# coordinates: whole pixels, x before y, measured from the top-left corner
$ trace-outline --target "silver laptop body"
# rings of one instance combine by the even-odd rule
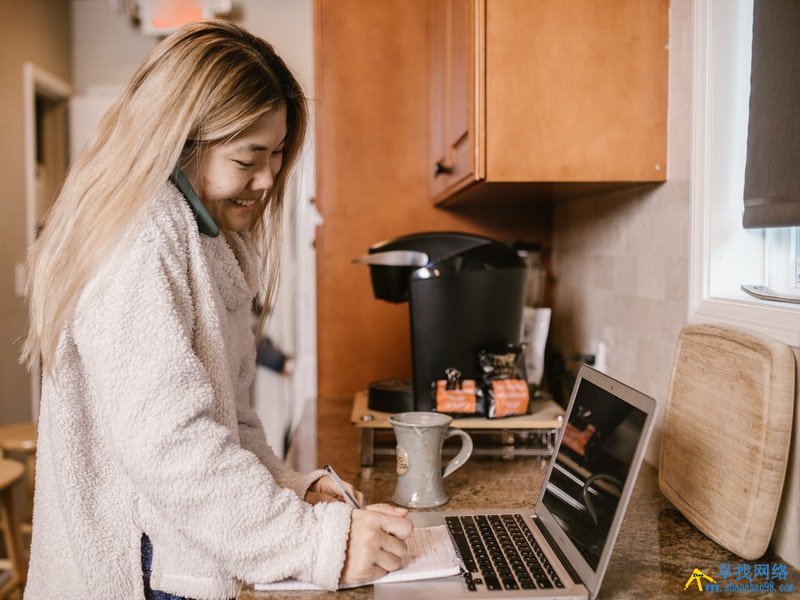
[[[447,524],[458,548],[464,548],[466,535],[475,536],[473,523],[480,523],[480,532],[495,528],[513,538],[513,548],[504,545],[500,551],[507,560],[515,553],[513,570],[498,564],[495,558],[500,556],[495,549],[489,559],[497,577],[484,577],[478,572],[443,579],[375,585],[375,600],[521,598],[594,599],[597,595],[617,537],[653,427],[655,404],[653,399],[587,366],[582,366],[578,374],[557,443],[534,508],[521,510],[489,509],[454,511],[412,512],[410,518],[418,528]],[[519,561],[521,547],[519,530],[524,538],[532,537],[540,548]],[[535,573],[545,570],[543,566],[549,564],[548,587],[537,582]],[[466,562],[469,570],[477,571],[478,554],[473,553]],[[512,577],[500,577],[500,570],[512,573]],[[483,548],[490,547],[484,537]],[[519,579],[526,570],[528,578]]]

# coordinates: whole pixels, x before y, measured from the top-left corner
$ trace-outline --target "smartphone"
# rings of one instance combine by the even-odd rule
[[[210,215],[181,169],[176,167],[169,178],[181,192],[194,213],[200,233],[212,237],[217,237],[220,231],[218,226]]]

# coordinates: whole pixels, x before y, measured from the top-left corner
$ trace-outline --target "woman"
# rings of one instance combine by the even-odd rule
[[[149,54],[75,163],[29,258],[30,329],[24,354],[29,363],[42,359],[43,374],[31,559],[26,598],[101,598],[184,597],[210,600],[236,597],[240,583],[297,578],[332,589],[340,583],[362,582],[397,568],[412,528],[403,511],[382,504],[356,511],[338,500],[340,492],[320,470],[305,476],[288,469],[273,453],[247,400],[255,366],[255,347],[250,325],[251,300],[258,292],[260,258],[265,257],[275,273],[281,208],[289,170],[298,155],[306,127],[305,101],[298,83],[268,43],[229,23],[212,21],[189,25],[164,40]],[[177,165],[203,204],[191,209],[185,193],[167,181]],[[222,232],[216,237],[199,233],[210,225],[196,219],[203,208]]]

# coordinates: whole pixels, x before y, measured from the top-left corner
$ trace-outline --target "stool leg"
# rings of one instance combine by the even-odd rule
[[[24,588],[26,577],[26,572],[22,565],[22,551],[17,527],[18,523],[15,514],[12,495],[12,486],[0,491],[0,519],[5,535],[6,544],[11,566],[12,579],[0,589],[0,598],[4,596],[17,587]]]
[[[360,445],[361,466],[374,466],[374,430],[370,428],[361,428]]]

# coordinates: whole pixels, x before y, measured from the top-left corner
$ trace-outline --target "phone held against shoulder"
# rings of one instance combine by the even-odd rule
[[[180,167],[176,167],[169,178],[182,194],[191,208],[197,222],[200,233],[212,237],[217,237],[220,231],[218,226],[210,215]]]

